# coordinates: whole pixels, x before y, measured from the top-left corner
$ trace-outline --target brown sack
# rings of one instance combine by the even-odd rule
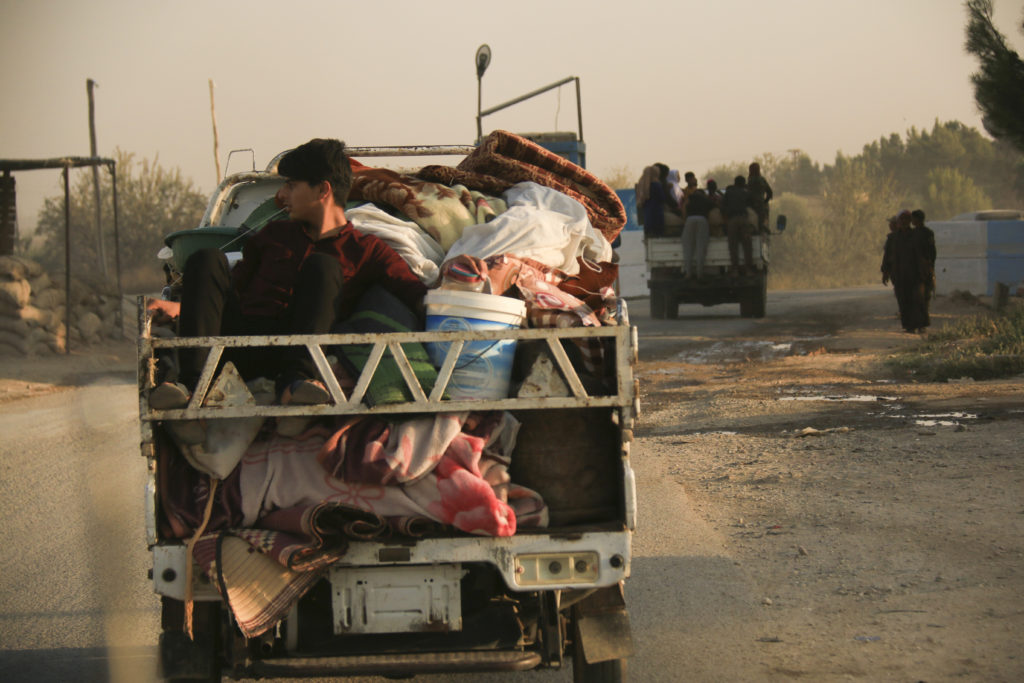
[[[29,301],[31,289],[29,284],[26,280],[21,279],[10,281],[0,281],[0,301],[16,306],[18,308],[24,307]]]

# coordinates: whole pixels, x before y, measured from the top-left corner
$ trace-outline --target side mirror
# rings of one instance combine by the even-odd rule
[[[787,223],[787,217],[784,215],[778,215],[776,221],[776,231],[781,234],[786,229]]]

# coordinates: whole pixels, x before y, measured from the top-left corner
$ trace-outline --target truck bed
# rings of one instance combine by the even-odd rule
[[[365,566],[451,562],[484,562],[495,567],[511,590],[528,590],[521,582],[522,558],[547,552],[568,553],[583,550],[600,554],[602,571],[581,582],[566,572],[563,582],[553,575],[545,578],[547,588],[613,586],[630,574],[630,534],[635,522],[635,494],[629,451],[638,400],[631,369],[636,357],[636,329],[625,325],[594,328],[520,329],[501,331],[417,332],[377,335],[351,334],[245,337],[169,338],[152,336],[144,311],[140,315],[139,359],[140,413],[143,452],[150,460],[147,525],[149,546],[158,549],[154,569],[156,592],[180,599],[184,594],[183,571],[165,572],[168,567],[181,569],[187,561],[183,542],[159,537],[159,501],[156,433],[167,420],[294,416],[419,415],[442,412],[508,410],[523,423],[511,471],[514,481],[542,493],[551,513],[551,526],[504,538],[475,537],[456,531],[442,538],[396,540],[388,543],[354,541],[340,566]],[[335,404],[308,406],[253,405],[230,407],[203,407],[203,396],[209,392],[218,363],[225,349],[241,346],[273,346],[305,344],[322,373]],[[463,342],[507,338],[544,344],[569,387],[569,396],[452,401],[442,398]],[[175,410],[153,410],[148,405],[148,392],[154,386],[157,354],[181,347],[206,347],[211,351],[189,407]],[[602,391],[588,390],[567,356],[562,342],[580,339],[603,339],[613,351],[614,381]],[[386,350],[390,350],[414,399],[403,403],[371,406],[364,400],[366,391]],[[434,387],[428,394],[419,384],[400,345],[411,342],[453,342]],[[325,348],[347,344],[371,345],[370,358],[349,397],[345,396],[329,368]],[[581,479],[588,481],[588,487],[577,486]],[[215,592],[207,591],[206,598],[216,598]]]

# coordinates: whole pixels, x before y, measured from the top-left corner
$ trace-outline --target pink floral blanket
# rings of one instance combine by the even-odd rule
[[[333,430],[313,429],[295,439],[277,437],[253,443],[237,469],[237,492],[230,497],[241,501],[241,526],[205,534],[196,544],[193,555],[227,601],[242,632],[251,638],[268,629],[286,615],[292,604],[314,585],[328,566],[344,556],[351,539],[382,539],[397,534],[414,537],[439,534],[451,526],[469,533],[502,536],[514,534],[518,526],[547,526],[547,509],[538,493],[511,483],[507,472],[519,424],[509,413],[449,413],[392,423],[372,418],[356,418]]]

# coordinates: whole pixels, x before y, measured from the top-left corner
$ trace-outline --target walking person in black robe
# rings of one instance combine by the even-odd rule
[[[929,305],[935,290],[935,270],[936,250],[934,232],[925,225],[925,214],[921,209],[912,211],[911,218],[910,240],[913,246],[917,277],[911,292],[909,302],[911,307],[909,321],[912,330],[923,332],[930,324]]]
[[[910,212],[904,211],[898,216],[898,230],[894,235],[892,246],[892,267],[891,274],[900,308],[901,322],[904,330],[909,333],[921,333],[930,325],[928,303],[934,288],[934,268],[935,254],[934,235],[931,230],[924,226],[924,214],[918,210],[916,219]]]
[[[881,265],[882,281],[883,286],[892,281],[897,301],[899,316],[902,322],[903,315],[902,306],[895,271],[895,245],[900,228],[898,215],[891,216],[888,223],[890,232],[887,236],[883,251],[883,257]]]

